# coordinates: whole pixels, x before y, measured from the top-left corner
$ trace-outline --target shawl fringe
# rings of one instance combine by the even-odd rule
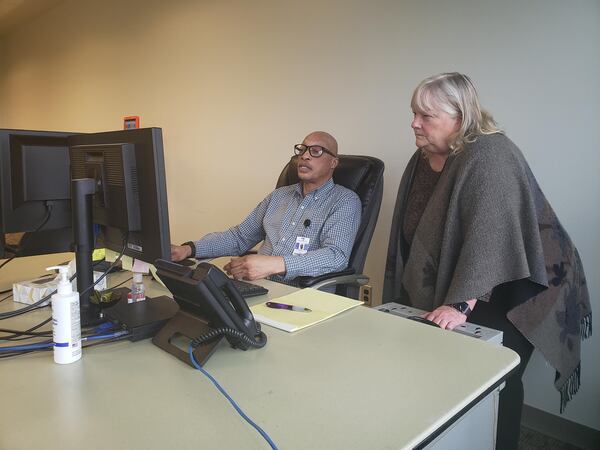
[[[574,396],[578,392],[580,385],[580,370],[581,366],[579,363],[578,365],[571,375],[569,377],[564,385],[560,389],[561,402],[560,409],[560,414],[563,413],[567,404]],[[557,371],[556,375],[558,379],[559,374]]]
[[[591,337],[592,333],[592,313],[590,312],[589,314],[584,317],[581,321],[580,327],[581,333],[581,340],[587,339],[587,338]]]
[[[561,399],[560,408],[560,415],[564,412],[567,404],[579,390],[581,382],[580,374],[581,364],[579,364],[559,391]],[[581,340],[591,337],[592,333],[592,312],[582,318],[580,326]],[[559,373],[556,371],[556,379],[559,379]]]

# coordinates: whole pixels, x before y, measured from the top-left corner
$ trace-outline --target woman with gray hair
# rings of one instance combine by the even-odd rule
[[[539,187],[522,153],[497,126],[493,118],[481,108],[474,85],[468,77],[459,73],[444,73],[424,80],[415,88],[411,103],[414,116],[412,124],[418,149],[409,162],[401,180],[393,221],[387,258],[383,302],[396,301],[429,311],[424,317],[443,328],[452,329],[468,320],[504,332],[504,345],[516,351],[521,359],[519,367],[509,378],[500,396],[497,443],[498,449],[517,449],[523,398],[522,376],[533,349],[537,348],[556,370],[555,385],[561,396],[561,412],[580,386],[580,341],[591,335],[591,308],[582,265],[577,251]]]

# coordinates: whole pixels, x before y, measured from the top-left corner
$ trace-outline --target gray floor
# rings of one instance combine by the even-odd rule
[[[519,450],[536,450],[540,449],[549,450],[581,450],[580,448],[553,438],[523,426],[522,425],[519,443]]]

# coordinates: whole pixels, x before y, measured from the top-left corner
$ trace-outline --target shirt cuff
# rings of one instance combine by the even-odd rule
[[[288,281],[292,280],[297,277],[301,275],[302,268],[302,258],[297,255],[288,255],[290,254],[282,256],[284,260],[285,269],[285,273],[281,275],[282,279]]]

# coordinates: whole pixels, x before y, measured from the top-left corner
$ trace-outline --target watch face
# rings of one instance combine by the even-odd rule
[[[460,312],[464,314],[469,310],[469,306],[466,302],[463,302],[454,304],[452,306]]]

